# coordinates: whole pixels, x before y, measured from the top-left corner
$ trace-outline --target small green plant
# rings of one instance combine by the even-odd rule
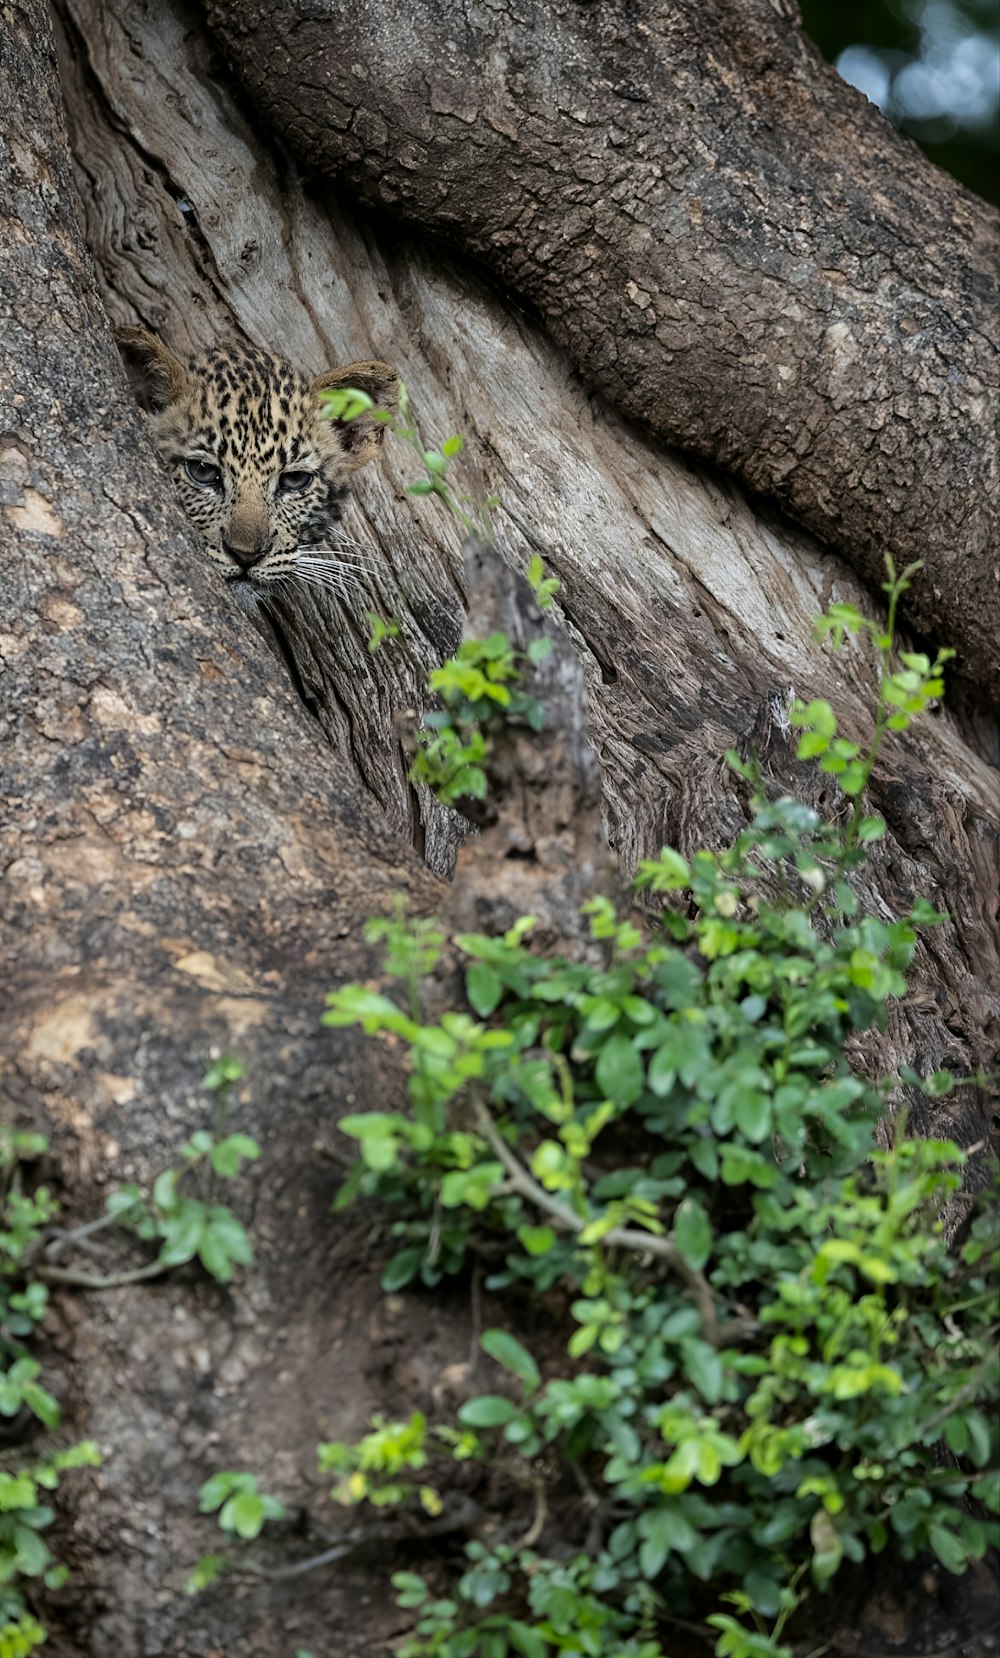
[[[259,1157],[258,1144],[247,1135],[227,1133],[229,1091],[246,1074],[242,1062],[225,1055],[212,1064],[202,1083],[217,1098],[214,1131],[197,1130],[181,1148],[184,1165],[161,1172],[148,1195],[135,1185],[118,1188],[107,1199],[107,1212],[96,1220],[60,1233],[51,1231],[59,1210],[46,1187],[27,1183],[24,1171],[49,1149],[45,1137],[0,1125],[0,1416],[11,1419],[27,1409],[49,1430],[59,1426],[58,1402],[40,1382],[41,1366],[24,1345],[48,1310],[48,1281],[96,1290],[144,1280],[197,1257],[218,1280],[228,1283],[236,1264],[249,1264],[254,1257],[245,1229],[228,1208],[214,1201],[216,1181],[237,1176],[243,1163]],[[65,1579],[66,1571],[54,1561],[41,1533],[52,1523],[53,1511],[39,1499],[40,1490],[55,1490],[64,1471],[101,1462],[95,1444],[87,1441],[32,1465],[0,1471],[0,1658],[20,1658],[46,1639],[45,1630],[28,1610],[18,1581],[38,1577],[51,1589]],[[119,1224],[160,1246],[155,1260],[142,1267],[102,1276],[56,1263],[77,1241]],[[218,1480],[230,1480],[220,1520],[223,1529],[248,1537],[256,1516],[275,1518],[274,1498],[258,1497],[252,1475],[221,1475]],[[212,1580],[213,1563],[208,1556],[197,1569],[205,1583]],[[197,1195],[183,1188],[182,1182],[199,1187]]]
[[[228,1536],[250,1541],[258,1537],[267,1520],[279,1520],[285,1517],[284,1505],[276,1498],[260,1493],[257,1478],[246,1472],[223,1471],[217,1474],[204,1483],[199,1494],[199,1510],[206,1515],[218,1511],[218,1526]]]
[[[332,389],[319,394],[328,419],[348,421],[367,411],[413,449],[425,475],[407,487],[407,493],[417,497],[435,495],[468,533],[492,543],[491,511],[499,502],[493,495],[482,501],[470,495],[456,491],[449,477],[451,463],[464,449],[464,438],[457,434],[447,437],[438,449],[426,449],[410,413],[406,386],[400,383],[398,413],[378,408],[368,394],[356,388]]]
[[[237,1177],[244,1161],[254,1161],[261,1155],[256,1141],[243,1133],[226,1133],[229,1089],[246,1074],[241,1062],[225,1055],[212,1065],[203,1080],[203,1086],[218,1097],[215,1131],[197,1130],[180,1148],[184,1166],[161,1171],[148,1194],[134,1184],[124,1184],[107,1197],[107,1216],[148,1241],[160,1243],[155,1262],[137,1271],[146,1277],[197,1258],[211,1275],[223,1283],[231,1281],[235,1266],[253,1263],[253,1249],[244,1227],[228,1207],[214,1201],[217,1180]],[[200,1188],[196,1196],[190,1189],[193,1184]]]
[[[502,1389],[469,1400],[457,1414],[462,1454],[491,1458],[535,1503],[524,1545],[469,1543],[467,1567],[442,1600],[417,1573],[396,1575],[400,1602],[418,1615],[400,1658],[548,1658],[559,1651],[599,1658],[663,1658],[671,1620],[699,1621],[721,1658],[787,1658],[793,1617],[849,1563],[889,1548],[908,1560],[927,1550],[954,1573],[998,1541],[997,1217],[979,1212],[957,1251],[946,1247],[942,1207],[960,1185],[963,1155],[952,1143],[909,1139],[900,1109],[890,1147],[877,1150],[872,1131],[902,1079],[867,1080],[850,1066],[848,1048],[902,997],[919,927],[943,919],[921,898],[896,922],[860,914],[851,878],[885,825],[863,812],[862,796],[886,731],[903,729],[941,690],[941,663],[892,654],[896,604],[912,572],[889,571],[889,624],[882,630],[840,605],[820,624],[837,645],[846,631],[871,635],[883,666],[869,747],[843,743],[825,702],[795,709],[800,752],[837,778],[851,806],[846,826],[825,823],[805,804],[755,793],[749,825],[730,848],[683,857],[671,848],[639,865],[638,887],[666,901],[658,922],[621,915],[602,897],[585,907],[603,962],[561,960],[532,951],[530,917],[498,939],[465,933],[450,943],[466,957],[466,1007],[426,1019],[421,985],[446,943],[432,924],[381,923],[407,1004],[357,984],[331,993],[325,1022],[394,1034],[410,1051],[408,1106],[357,1113],[340,1123],[361,1154],[341,1198],[378,1197],[394,1210],[397,1249],[383,1276],[387,1290],[461,1271],[472,1256],[491,1265],[486,1287],[499,1297],[523,1287],[571,1313],[560,1358],[537,1359],[510,1329],[488,1330],[481,1344],[506,1377]],[[402,1501],[417,1491],[427,1449],[459,1445],[418,1421],[378,1426],[359,1446],[328,1447],[346,1501]],[[501,705],[512,678],[506,639],[451,665],[441,688],[447,712]],[[552,1510],[568,1503],[559,1470],[574,1470],[597,1529],[574,1557],[571,1533],[550,1558],[538,1546]],[[923,1080],[910,1070],[903,1080],[937,1096],[953,1085],[944,1071]]]
[[[884,626],[862,615],[848,603],[834,603],[817,624],[817,637],[828,640],[839,650],[848,636],[867,635],[879,656],[880,678],[874,728],[867,750],[854,741],[839,736],[836,716],[829,703],[818,698],[805,705],[797,700],[791,711],[791,723],[804,731],[797,748],[798,759],[815,759],[821,770],[835,777],[843,794],[852,802],[852,811],[843,835],[846,845],[879,839],[885,828],[880,819],[863,815],[861,798],[867,787],[887,732],[902,731],[944,693],[944,666],[956,655],[952,649],[941,649],[933,661],[923,653],[901,653],[899,667],[895,663],[895,631],[899,601],[923,563],[916,561],[897,574],[891,557],[886,555],[887,581],[881,585],[887,596],[887,618]]]
[[[532,553],[525,573],[528,583],[532,590],[538,609],[543,612],[551,608],[553,599],[561,584],[557,578],[547,577],[542,559],[537,553]]]
[[[441,699],[442,709],[425,714],[419,749],[410,772],[411,780],[427,784],[446,805],[465,797],[483,800],[488,785],[484,765],[490,751],[489,730],[494,719],[517,720],[539,731],[545,718],[540,701],[521,688],[525,665],[542,661],[552,647],[545,637],[534,640],[523,653],[516,651],[505,634],[498,632],[484,639],[464,640],[454,655],[429,675],[429,687]]]
[[[373,654],[381,648],[386,642],[399,638],[401,630],[396,620],[385,621],[374,612],[366,610],[365,617],[369,624],[369,637],[366,645],[369,653]]]
[[[524,654],[515,651],[506,635],[499,632],[484,640],[465,640],[456,653],[429,677],[429,688],[439,696],[443,707],[425,715],[409,777],[411,781],[427,785],[444,804],[483,799],[487,786],[484,766],[490,752],[489,727],[497,716],[521,719],[540,730],[543,716],[540,703],[519,687],[525,665],[539,662],[552,647],[545,637],[535,640]],[[457,433],[444,440],[439,449],[425,449],[416,425],[410,420],[407,390],[400,384],[398,414],[376,407],[370,395],[357,388],[337,388],[320,393],[328,419],[348,421],[368,411],[413,449],[426,475],[407,486],[407,494],[437,497],[468,533],[493,543],[491,512],[500,499],[492,495],[484,501],[455,491],[449,476],[451,464],[462,452],[465,440]],[[548,610],[561,583],[546,575],[541,558],[533,552],[525,573],[540,611]],[[401,637],[399,625],[367,611],[369,652],[374,653],[387,641]]]
[[[202,1484],[199,1495],[199,1511],[203,1514],[216,1513],[219,1528],[231,1542],[247,1542],[257,1539],[268,1521],[277,1521],[286,1518],[286,1509],[279,1499],[260,1492],[257,1477],[245,1471],[221,1471]],[[202,1555],[187,1580],[186,1593],[192,1596],[213,1585],[236,1560],[230,1551]]]
[[[48,1152],[46,1137],[0,1125],[0,1415],[11,1421],[27,1410],[47,1429],[56,1429],[61,1418],[57,1401],[40,1382],[41,1367],[26,1345],[45,1315],[48,1303],[48,1287],[33,1275],[48,1226],[57,1215],[57,1205],[46,1187],[29,1184],[25,1171]],[[55,1491],[65,1471],[101,1462],[95,1444],[85,1441],[34,1463],[0,1467],[0,1658],[23,1658],[46,1640],[46,1632],[27,1606],[24,1591],[32,1581],[41,1581],[49,1589],[60,1587],[69,1573],[54,1558],[43,1535],[55,1517],[42,1494]]]
[[[23,1343],[46,1314],[49,1293],[45,1285],[30,1276],[30,1266],[45,1229],[59,1210],[47,1187],[26,1188],[23,1169],[46,1155],[49,1141],[41,1134],[18,1131],[0,1123],[0,1357],[19,1359],[24,1353]],[[0,1403],[0,1413],[14,1415],[21,1405],[5,1413]]]
[[[350,1507],[365,1500],[376,1507],[396,1505],[416,1496],[425,1512],[436,1517],[442,1510],[442,1501],[435,1487],[415,1477],[427,1467],[432,1455],[446,1445],[449,1457],[459,1460],[472,1453],[476,1444],[474,1436],[439,1427],[429,1434],[425,1417],[418,1411],[405,1422],[389,1422],[379,1415],[372,1419],[371,1431],[357,1443],[331,1442],[318,1446],[319,1471],[324,1474],[334,1473],[338,1479],[331,1493],[335,1501]]]

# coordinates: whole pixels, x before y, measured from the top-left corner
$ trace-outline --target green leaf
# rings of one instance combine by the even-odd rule
[[[425,1256],[425,1249],[423,1245],[415,1245],[402,1250],[392,1258],[381,1277],[381,1287],[387,1293],[391,1293],[403,1287],[417,1275]]]
[[[556,1240],[555,1230],[549,1226],[539,1226],[523,1225],[517,1228],[516,1236],[527,1254],[534,1256],[540,1256],[549,1252]]]
[[[969,1454],[976,1467],[983,1468],[989,1464],[992,1455],[991,1438],[989,1425],[983,1414],[977,1410],[969,1410],[965,1416],[964,1422],[969,1442]]]
[[[814,1550],[811,1566],[812,1576],[818,1587],[824,1590],[840,1566],[843,1555],[843,1542],[832,1520],[821,1506],[814,1513],[810,1522],[810,1539]]]
[[[204,1514],[212,1512],[222,1504],[234,1489],[250,1486],[255,1483],[253,1475],[228,1471],[221,1471],[202,1484],[199,1494],[199,1512]]]
[[[214,1145],[210,1152],[210,1162],[215,1172],[223,1177],[230,1177],[237,1174],[243,1160],[254,1161],[260,1157],[260,1148],[256,1141],[244,1134],[234,1134]]]
[[[242,1061],[226,1054],[215,1061],[204,1076],[202,1084],[207,1090],[216,1091],[241,1081],[246,1073],[246,1066]]]
[[[506,1626],[512,1648],[523,1658],[546,1658],[548,1646],[542,1634],[520,1621],[512,1621]]]
[[[743,1588],[752,1601],[755,1610],[766,1618],[774,1618],[780,1610],[780,1585],[775,1579],[759,1569],[750,1569],[743,1579]]]
[[[169,1213],[175,1209],[178,1203],[177,1190],[177,1183],[180,1173],[175,1169],[168,1169],[161,1172],[154,1182],[151,1195],[155,1207],[164,1213]]]
[[[483,1395],[466,1402],[458,1410],[458,1420],[467,1426],[477,1428],[502,1426],[521,1414],[519,1407],[509,1400],[500,1396]]]
[[[735,1125],[746,1138],[755,1143],[760,1143],[770,1136],[772,1128],[772,1103],[768,1094],[750,1089],[745,1089],[740,1092],[735,1102],[733,1112]]]
[[[676,1045],[672,1040],[655,1050],[649,1063],[648,1072],[648,1086],[657,1097],[665,1097],[670,1094],[676,1084],[677,1072]]]
[[[51,1552],[44,1541],[36,1531],[27,1526],[16,1525],[13,1530],[15,1546],[14,1558],[12,1563],[15,1571],[29,1577],[39,1577],[44,1574],[52,1559]]]
[[[55,1398],[43,1387],[32,1380],[23,1385],[22,1393],[23,1401],[40,1421],[50,1429],[56,1428],[60,1420],[60,1408]]]
[[[522,1381],[529,1392],[539,1388],[541,1377],[537,1364],[531,1355],[513,1335],[501,1329],[490,1329],[483,1333],[480,1344],[485,1352]]]
[[[699,1339],[689,1338],[680,1343],[685,1373],[707,1403],[716,1405],[721,1397],[724,1380],[724,1372],[721,1356],[710,1344]],[[704,1473],[700,1477],[704,1480]]]
[[[699,1271],[705,1264],[711,1253],[713,1241],[712,1229],[707,1213],[695,1198],[685,1198],[678,1207],[675,1215],[673,1229],[673,1240],[677,1248],[692,1267]]]
[[[470,1003],[480,1017],[485,1018],[492,1014],[502,998],[504,990],[503,981],[495,971],[482,963],[476,963],[467,970],[466,977],[466,992]]]
[[[707,1180],[712,1181],[717,1179],[719,1169],[717,1148],[714,1139],[707,1138],[703,1140],[695,1141],[689,1148],[688,1154],[693,1165]]]
[[[185,1595],[197,1595],[204,1588],[209,1588],[221,1575],[229,1564],[229,1555],[203,1555],[184,1585]]]
[[[371,396],[359,388],[343,387],[321,389],[318,395],[326,418],[338,422],[348,422],[360,414],[372,410],[375,405]]]
[[[595,1076],[598,1088],[606,1097],[621,1105],[630,1105],[638,1099],[643,1089],[643,1068],[641,1056],[628,1036],[614,1033],[604,1044],[599,1053],[595,1069]]]
[[[242,1491],[229,1498],[224,1505],[220,1514],[219,1522],[222,1529],[234,1532],[246,1540],[252,1540],[258,1536],[264,1525],[265,1517],[263,1501],[256,1492]]]
[[[429,1589],[424,1579],[417,1574],[404,1571],[399,1571],[392,1574],[391,1581],[397,1592],[397,1604],[406,1608],[420,1607],[429,1599]]]
[[[968,1550],[961,1539],[941,1524],[933,1523],[928,1527],[928,1537],[931,1547],[944,1568],[951,1573],[960,1574],[964,1572],[968,1564]]]
[[[225,1206],[213,1206],[198,1242],[197,1254],[206,1270],[219,1281],[226,1283],[231,1280],[234,1265],[251,1265],[254,1259],[252,1246],[244,1227]]]
[[[639,1551],[639,1562],[644,1578],[653,1579],[659,1575],[671,1551],[682,1551],[694,1545],[698,1534],[682,1514],[673,1508],[665,1506],[641,1513],[637,1522],[637,1530],[642,1540]]]
[[[856,832],[859,840],[865,843],[875,842],[883,838],[886,832],[886,826],[884,820],[879,816],[873,815],[862,818],[858,823]]]
[[[162,1223],[162,1233],[164,1240],[159,1252],[159,1259],[162,1264],[172,1266],[183,1264],[192,1258],[197,1251],[206,1221],[205,1205],[195,1200],[183,1200],[176,1215]]]
[[[498,1162],[484,1162],[468,1170],[451,1170],[442,1178],[439,1190],[441,1205],[446,1208],[456,1208],[465,1206],[481,1212],[487,1207],[495,1189],[502,1181],[504,1173],[503,1165]]]

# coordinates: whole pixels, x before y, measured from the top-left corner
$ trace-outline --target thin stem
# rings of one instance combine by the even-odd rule
[[[935,1413],[918,1430],[914,1440],[919,1443],[926,1443],[931,1432],[956,1411],[974,1398],[983,1377],[997,1359],[997,1351],[995,1350],[984,1359],[970,1378],[956,1394],[953,1399]]]
[[[539,1476],[533,1481],[535,1497],[535,1512],[530,1526],[518,1543],[519,1548],[531,1549],[535,1546],[541,1536],[548,1514],[548,1506],[545,1482],[543,1476]]]
[[[158,1260],[143,1267],[108,1275],[96,1275],[72,1268],[62,1268],[42,1262],[37,1270],[39,1277],[45,1281],[80,1288],[102,1291],[152,1279],[171,1271],[172,1265]]]
[[[114,1213],[105,1213],[91,1221],[74,1228],[56,1233],[46,1243],[42,1252],[44,1260],[53,1260],[67,1248],[74,1245],[109,1227],[123,1223],[129,1212],[127,1209]],[[136,1205],[140,1202],[137,1198]]]
[[[707,1281],[700,1272],[690,1266],[671,1239],[634,1229],[613,1228],[603,1235],[602,1242],[610,1247],[621,1247],[631,1252],[654,1256],[666,1263],[670,1270],[687,1283],[697,1301],[703,1338],[714,1346],[735,1331],[735,1325],[721,1333],[716,1319],[713,1293]],[[477,1121],[485,1139],[505,1169],[513,1187],[551,1217],[562,1230],[577,1234],[584,1230],[588,1222],[550,1194],[530,1175],[500,1135],[485,1106],[477,1102],[476,1111]]]

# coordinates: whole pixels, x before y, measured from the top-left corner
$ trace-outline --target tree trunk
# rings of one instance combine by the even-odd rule
[[[959,648],[961,671],[1000,699],[996,307],[1000,246],[997,213],[950,181],[833,70],[801,34],[795,0],[641,0],[639,6],[544,0],[507,8],[440,0],[350,6],[210,0],[207,8],[258,109],[308,166],[349,182],[367,204],[444,234],[537,308],[591,385],[658,435],[733,473],[846,554],[874,588],[882,578],[884,552],[926,564],[911,601],[912,624]]]
[[[436,870],[448,870],[458,838],[452,816],[414,797],[397,721],[417,696],[422,671],[458,640],[467,593],[460,532],[433,503],[405,497],[414,457],[399,443],[360,482],[348,519],[371,567],[357,603],[305,596],[280,613],[312,713],[303,709],[282,667],[230,604],[171,500],[116,361],[109,322],[143,321],[184,351],[236,330],[316,371],[335,360],[382,355],[401,368],[427,443],[463,430],[469,493],[500,493],[497,543],[514,567],[536,549],[562,584],[558,600],[583,666],[612,842],[625,869],[661,843],[718,843],[745,820],[720,755],[728,747],[756,748],[773,779],[799,782],[787,734],[787,693],[830,695],[849,729],[868,730],[875,675],[859,651],[832,660],[809,640],[811,617],[832,597],[871,604],[839,557],[746,500],[735,483],[690,468],[582,392],[560,350],[474,277],[307,187],[252,131],[205,35],[177,0],[149,9],[121,0],[66,0],[59,24],[76,202],[45,12],[39,0],[18,0],[2,34],[3,184],[1,502],[13,556],[3,630],[6,794],[20,806],[5,828],[3,944],[20,962],[6,1010],[8,1114],[50,1130],[69,1217],[90,1219],[110,1185],[178,1163],[178,1145],[207,1116],[198,1082],[213,1048],[237,1052],[249,1065],[231,1125],[257,1135],[265,1151],[250,1189],[257,1268],[224,1290],[187,1271],[158,1284],[60,1300],[49,1327],[68,1428],[98,1438],[108,1457],[66,1521],[84,1589],[59,1611],[64,1652],[125,1658],[221,1651],[229,1658],[269,1658],[297,1647],[369,1655],[399,1626],[383,1592],[384,1558],[353,1551],[329,1578],[250,1583],[188,1602],[183,1580],[214,1531],[196,1512],[198,1485],[219,1468],[250,1468],[286,1498],[312,1488],[316,1440],[357,1434],[373,1408],[431,1408],[449,1367],[467,1360],[470,1316],[458,1292],[435,1310],[377,1292],[383,1246],[327,1212],[347,1155],[336,1117],[398,1085],[394,1054],[318,1028],[324,991],[373,970],[361,924],[403,892],[418,911],[442,907],[445,889],[405,843],[421,839]],[[889,752],[872,794],[890,829],[868,896],[883,914],[920,892],[953,916],[927,938],[916,995],[899,1009],[871,1063],[986,1067],[1000,1046],[996,927],[1000,814],[985,725],[945,709]],[[448,900],[457,915],[489,880],[518,908],[522,871],[472,845]],[[973,1145],[990,1132],[983,1091],[963,1088],[932,1125]],[[398,618],[403,642],[369,655],[363,609]]]

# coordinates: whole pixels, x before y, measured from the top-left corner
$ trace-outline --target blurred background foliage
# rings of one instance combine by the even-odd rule
[[[985,199],[1000,205],[1000,10],[996,0],[799,0],[805,30],[846,80],[861,90],[895,125],[915,139],[932,159]]]

